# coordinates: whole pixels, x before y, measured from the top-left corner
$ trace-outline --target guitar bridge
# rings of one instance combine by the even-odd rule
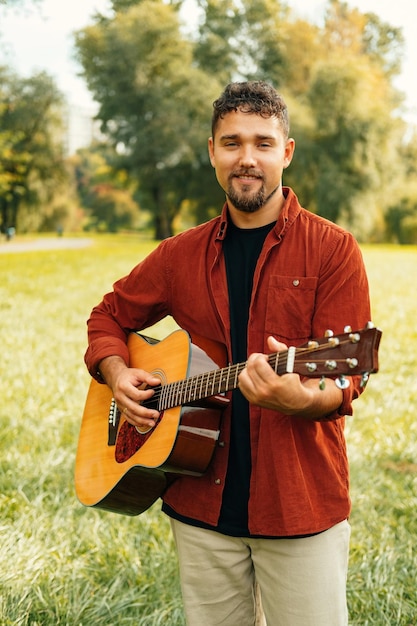
[[[120,412],[115,402],[114,398],[112,398],[109,411],[108,422],[108,439],[107,446],[115,446],[117,437],[117,433],[119,425],[120,419]]]

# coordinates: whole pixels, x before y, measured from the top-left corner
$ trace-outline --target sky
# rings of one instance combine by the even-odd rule
[[[73,58],[73,32],[89,24],[95,11],[105,12],[109,5],[109,0],[72,0],[68,2],[60,0],[42,0],[39,8],[31,8],[29,12],[6,10],[0,1],[0,63],[6,63],[11,66],[22,76],[28,76],[43,69],[54,77],[60,90],[64,93],[71,105],[82,107],[92,107],[92,99],[83,80],[78,75],[80,68]],[[358,8],[363,12],[374,12],[383,20],[394,26],[402,28],[405,39],[405,49],[402,75],[396,80],[396,86],[406,94],[406,118],[417,126],[417,3],[412,3],[408,0],[346,0],[349,6]],[[288,4],[300,17],[319,21],[324,12],[325,0],[288,0]]]

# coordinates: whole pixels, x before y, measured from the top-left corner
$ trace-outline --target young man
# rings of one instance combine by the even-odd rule
[[[331,377],[324,382],[290,373],[279,377],[269,365],[266,355],[323,336],[327,328],[342,334],[346,325],[360,329],[371,319],[367,280],[361,254],[351,234],[302,208],[293,190],[282,186],[282,175],[293,159],[295,143],[289,136],[288,109],[279,94],[265,82],[230,83],[214,105],[209,154],[219,183],[226,195],[226,202],[219,217],[165,241],[127,276],[118,281],[91,314],[86,362],[91,374],[111,387],[115,400],[132,425],[152,428],[159,413],[140,404],[149,397],[160,380],[144,370],[130,368],[126,340],[130,330],[142,330],[169,315],[192,336],[201,336],[224,345],[230,362],[247,362],[221,423],[221,434],[209,469],[203,477],[183,476],[174,481],[163,496],[163,510],[170,516],[178,550],[185,612],[189,626],[247,626],[255,624],[254,582],[258,584],[268,626],[345,626],[347,622],[346,593],[350,502],[348,488],[348,468],[344,435],[344,416],[352,414],[352,401],[362,392],[357,377],[351,377],[350,386],[341,390]]]

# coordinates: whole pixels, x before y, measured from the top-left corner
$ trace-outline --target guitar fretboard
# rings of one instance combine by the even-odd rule
[[[193,403],[237,388],[239,375],[246,366],[246,362],[233,364],[226,367],[192,376],[188,378],[163,385],[155,387],[155,393],[149,403],[157,404],[157,409],[161,411],[181,405]],[[290,349],[279,353],[272,354],[267,357],[269,363],[276,373],[283,374],[289,371],[290,364],[292,361],[292,353],[296,349]]]
[[[295,372],[302,376],[313,377],[333,376],[343,381],[345,375],[366,375],[366,381],[370,373],[378,371],[377,354],[381,332],[371,325],[362,331],[350,332],[334,337],[329,336],[323,339],[313,340],[297,348],[291,347],[281,352],[268,355],[267,362],[278,375]],[[191,404],[226,392],[237,388],[239,375],[248,363],[243,362],[192,376],[187,378],[154,387],[154,396],[143,404],[160,411],[186,404]]]

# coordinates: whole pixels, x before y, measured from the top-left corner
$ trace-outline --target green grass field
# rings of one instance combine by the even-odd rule
[[[86,339],[86,320],[91,309],[116,280],[152,249],[154,244],[131,236],[102,236],[89,248],[0,254],[1,365],[0,438],[0,624],[4,626],[119,626],[126,624],[184,626],[175,553],[167,520],[159,511],[159,504],[140,516],[132,518],[81,507],[75,496],[73,480],[74,464],[80,421],[89,381],[83,362]],[[416,247],[364,246],[363,250],[370,280],[374,323],[384,331],[380,352],[380,372],[372,377],[367,391],[356,403],[355,417],[348,419],[346,430],[350,456],[353,509],[350,569],[348,587],[351,626],[417,625],[417,426],[415,417],[417,402],[417,326]],[[173,328],[168,321],[153,331],[156,336],[163,337]]]

